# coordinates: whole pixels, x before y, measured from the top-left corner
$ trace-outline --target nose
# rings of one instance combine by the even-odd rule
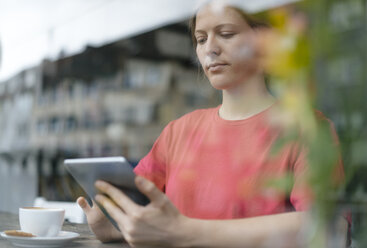
[[[215,37],[216,36],[210,36],[207,38],[206,47],[206,54],[211,56],[214,55],[218,56],[221,52],[221,49],[218,42]]]

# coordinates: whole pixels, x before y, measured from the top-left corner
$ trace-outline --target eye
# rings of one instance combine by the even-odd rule
[[[235,34],[236,33],[230,32],[224,32],[220,33],[220,36],[226,39],[232,38]]]
[[[197,44],[204,44],[206,40],[206,37],[198,37],[196,38]]]

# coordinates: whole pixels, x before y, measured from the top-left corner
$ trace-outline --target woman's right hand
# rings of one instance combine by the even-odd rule
[[[88,203],[84,197],[78,197],[77,202],[83,210],[86,215],[87,221],[92,231],[101,242],[110,242],[114,241],[123,240],[122,233],[114,227],[112,223],[108,220],[97,205],[93,201],[93,207],[90,207]]]

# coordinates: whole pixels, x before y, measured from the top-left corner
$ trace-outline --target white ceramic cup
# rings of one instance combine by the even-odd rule
[[[61,230],[64,220],[65,210],[61,208],[51,208],[29,207],[25,207],[23,208],[19,208],[19,219],[21,231],[30,233],[36,236],[41,237],[53,237],[58,235]]]

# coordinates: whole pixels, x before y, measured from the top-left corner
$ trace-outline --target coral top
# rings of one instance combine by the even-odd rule
[[[135,173],[144,177],[155,183],[157,187],[165,193],[181,213],[189,217],[204,219],[232,219],[274,214],[292,210],[302,211],[308,209],[312,201],[311,191],[305,182],[308,169],[304,152],[296,142],[288,143],[274,151],[275,142],[282,137],[282,130],[270,124],[268,117],[275,105],[255,115],[243,120],[231,121],[221,119],[218,114],[219,106],[215,108],[197,110],[169,123],[154,144],[151,150],[139,163],[135,169]],[[290,182],[287,190],[280,186],[286,181]]]

